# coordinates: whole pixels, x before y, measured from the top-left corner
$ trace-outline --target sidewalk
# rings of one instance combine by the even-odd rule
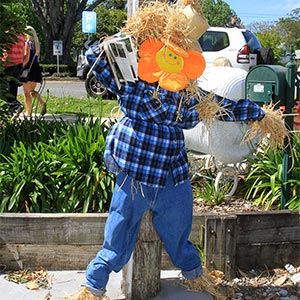
[[[49,274],[53,276],[52,287],[50,290],[27,290],[24,284],[17,284],[4,279],[5,275],[0,275],[0,288],[1,300],[58,300],[62,300],[65,295],[76,292],[85,281],[85,275],[84,271],[49,271]],[[213,300],[212,296],[205,292],[197,292],[189,291],[182,287],[178,278],[179,270],[175,271],[161,271],[161,278],[162,288],[159,294],[151,300]],[[121,290],[122,272],[117,273],[112,273],[107,288],[107,295],[112,300],[124,300],[125,297]],[[50,293],[51,297],[49,298],[45,297]]]

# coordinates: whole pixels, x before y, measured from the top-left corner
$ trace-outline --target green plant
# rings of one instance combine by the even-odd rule
[[[200,197],[202,199],[207,203],[210,205],[218,205],[222,203],[225,197],[226,193],[226,189],[216,189],[215,186],[215,182],[214,175],[211,171],[210,169],[203,169],[200,174],[196,176],[193,180],[193,184],[194,194],[196,197]]]
[[[59,75],[57,72],[57,64],[40,64],[41,70],[42,68],[42,73],[45,74],[55,77],[61,77],[72,76],[76,76],[76,66],[74,65],[59,64]],[[65,76],[60,76],[63,75]]]
[[[0,154],[0,212],[74,212],[106,212],[108,208],[114,185],[114,177],[106,171],[102,158],[105,144],[105,138],[110,126],[99,119],[87,119],[79,118],[73,125],[65,122],[46,122],[41,119],[37,119],[33,122],[26,120],[16,124],[21,131],[16,134],[16,128],[8,126],[0,136],[3,142],[3,136],[13,138],[14,143],[10,141],[5,153]]]
[[[280,201],[282,185],[284,184],[282,180],[282,173],[283,169],[282,165],[284,149],[274,149],[269,147],[267,143],[261,147],[257,152],[255,158],[249,158],[247,159],[252,168],[250,172],[245,179],[245,183],[247,186],[247,190],[245,196],[246,199],[253,199],[255,205],[263,206],[266,210],[273,209],[280,209]],[[291,190],[291,197],[286,205],[286,208],[291,209],[300,209],[300,184],[299,175],[300,167],[299,158],[300,154],[299,147],[300,143],[299,133],[294,133],[291,138],[292,148],[291,154],[293,162],[293,167],[289,170],[290,174],[290,179],[288,180]]]
[[[90,210],[106,211],[111,197],[114,184],[113,176],[108,174],[103,163],[103,155],[105,144],[105,138],[106,134],[104,131],[105,125],[98,120],[94,121],[91,119],[86,123],[79,122],[76,126],[69,127],[65,133],[65,137],[54,144],[52,149],[57,161],[53,162],[56,166],[55,171],[51,173],[57,178],[56,185],[60,191],[58,205],[57,209],[61,211],[75,211],[80,207],[84,213]]]
[[[0,96],[0,133],[4,127],[10,122],[12,115],[11,111],[8,110],[7,101],[6,103],[3,99],[2,101]]]
[[[189,167],[191,179],[195,197],[198,197],[202,199],[210,205],[218,205],[222,203],[229,193],[232,188],[232,184],[231,175],[226,173],[221,173],[223,174],[216,183],[217,171],[221,171],[218,167],[216,162],[212,156],[198,157],[188,151],[189,163]]]
[[[0,133],[0,152],[2,155],[2,157],[7,156],[12,152],[12,148],[16,146],[16,142],[22,141],[26,147],[33,144],[33,143],[42,142],[48,143],[53,137],[58,137],[63,135],[63,130],[67,129],[70,125],[66,121],[62,120],[56,120],[48,121],[42,118],[32,119],[28,118],[27,120],[26,118],[22,120],[15,119],[13,120],[7,119]],[[0,156],[0,163],[2,160]]]
[[[47,178],[50,173],[49,170],[49,161],[45,161],[44,148],[42,143],[32,145],[25,147],[24,143],[21,142],[15,143],[15,147],[13,147],[13,151],[10,156],[2,157],[4,161],[0,165],[0,174],[1,172],[0,185],[1,189],[0,196],[1,203],[0,208],[1,212],[9,211],[14,212],[22,211],[31,212],[39,212],[50,211],[52,194],[46,183],[49,179]]]

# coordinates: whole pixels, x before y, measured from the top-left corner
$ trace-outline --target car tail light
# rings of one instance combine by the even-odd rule
[[[249,47],[248,45],[244,45],[238,52],[237,57],[237,61],[238,63],[247,64],[250,62],[250,54]]]

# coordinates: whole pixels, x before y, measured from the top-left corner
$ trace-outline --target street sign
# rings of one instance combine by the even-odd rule
[[[59,40],[53,40],[53,55],[63,55],[63,41]]]
[[[85,33],[96,33],[96,19],[97,17],[96,12],[90,11],[83,11],[82,14],[82,32]]]

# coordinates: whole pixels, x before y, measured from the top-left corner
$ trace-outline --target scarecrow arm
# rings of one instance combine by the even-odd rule
[[[247,122],[252,121],[260,121],[264,118],[265,114],[264,110],[260,106],[253,102],[247,99],[242,99],[235,101],[215,95],[214,100],[220,103],[220,104],[223,109],[218,115],[218,119],[222,121],[230,121],[228,122],[237,121],[243,121]]]
[[[111,68],[105,54],[99,46],[100,45],[95,45],[87,50],[86,52],[86,56],[89,64],[92,69],[94,75],[96,76],[97,80],[101,81],[102,84],[113,93],[117,95],[121,93],[124,88],[124,84],[121,84],[120,90],[118,87],[112,75]]]

